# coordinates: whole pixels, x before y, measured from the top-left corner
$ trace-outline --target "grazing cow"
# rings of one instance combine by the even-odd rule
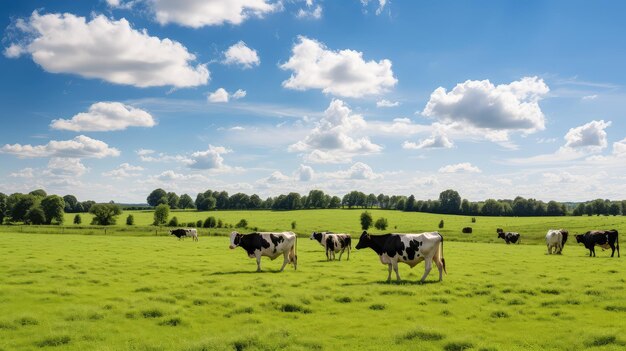
[[[611,257],[614,257],[615,250],[617,249],[618,257],[620,257],[618,231],[614,229],[610,230],[599,230],[589,231],[584,234],[575,235],[577,243],[583,243],[586,248],[590,251],[589,256],[595,256],[595,245],[599,246],[605,249],[611,248],[612,252]]]
[[[420,281],[423,283],[431,270],[433,260],[439,271],[439,281],[442,281],[442,272],[446,271],[445,262],[443,255],[443,237],[437,232],[430,232],[418,234],[395,234],[371,235],[364,230],[355,249],[360,249],[368,247],[375,251],[379,256],[381,263],[388,265],[389,271],[387,282],[391,281],[391,275],[392,267],[395,272],[397,280],[400,281],[400,277],[398,271],[398,262],[402,262],[407,264],[412,268],[422,261],[425,261],[425,271]]]
[[[179,228],[174,230],[170,230],[170,235],[172,235],[176,236],[179,240],[182,238],[188,237],[192,237],[193,241],[198,241],[198,237],[197,230],[194,228]]]
[[[330,232],[313,232],[310,238],[312,240],[317,240],[325,249],[327,260],[335,260],[335,253],[340,252],[338,261],[340,261],[343,253],[347,248],[347,260],[349,260],[351,248],[351,238],[350,234],[337,234]]]
[[[256,258],[257,266],[257,272],[261,272],[260,262],[262,256],[266,256],[273,260],[282,254],[284,257],[284,261],[280,271],[282,272],[285,267],[288,263],[292,263],[295,269],[297,269],[297,236],[292,232],[268,233],[270,232],[257,232],[249,234],[241,234],[235,231],[230,234],[230,249],[234,249],[239,246],[245,250],[250,258]]]
[[[504,232],[501,228],[497,228],[498,238],[504,239],[507,245],[511,243],[515,244],[516,243],[518,242],[520,238],[520,234],[516,232]]]
[[[562,229],[556,230],[550,230],[546,233],[546,242],[548,254],[556,253],[554,254],[561,254],[568,237],[568,231]]]

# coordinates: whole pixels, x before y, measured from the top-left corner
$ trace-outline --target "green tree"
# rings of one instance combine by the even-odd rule
[[[172,192],[168,192],[166,196],[167,200],[167,204],[169,205],[171,209],[175,209],[178,208],[180,198],[179,197],[176,193]]]
[[[4,219],[6,215],[7,209],[7,205],[6,203],[7,197],[4,193],[0,193],[0,225],[2,225],[4,221]]]
[[[39,205],[40,198],[30,194],[13,193],[6,199],[8,217],[10,217],[10,221],[17,222],[24,221],[28,210]]]
[[[377,205],[378,201],[376,195],[372,193],[367,196],[366,205],[367,207],[372,208]]]
[[[484,202],[484,203],[481,210],[481,214],[487,216],[500,216],[502,213],[502,207],[501,203],[494,199],[489,199]]]
[[[262,208],[262,206],[263,200],[256,194],[252,194],[254,195],[250,196],[249,204],[249,208],[252,209],[258,209]]]
[[[388,227],[388,222],[386,218],[380,217],[382,218],[378,218],[374,224],[375,228],[382,231],[387,229],[386,228]]]
[[[42,189],[38,189],[30,192],[29,195],[31,195],[42,198],[46,197],[47,195],[46,191]]]
[[[608,212],[609,214],[615,216],[620,214],[621,210],[620,205],[617,203],[611,203],[609,207]]]
[[[23,221],[27,224],[39,225],[44,224],[46,223],[46,219],[44,211],[38,206],[37,207],[33,207],[28,210]]]
[[[246,228],[248,227],[248,223],[246,219],[241,219],[236,225],[235,227],[238,228]]]
[[[169,216],[170,209],[168,205],[166,204],[161,204],[156,206],[153,217],[154,217],[153,225],[157,226],[166,224]]]
[[[463,199],[461,205],[461,213],[465,215],[469,215],[470,213],[470,209],[471,205],[468,199]]]
[[[63,210],[67,213],[77,212],[79,211],[76,211],[77,204],[79,203],[76,197],[72,195],[64,195],[63,198],[65,205],[65,209]]]
[[[341,205],[341,199],[337,196],[332,196],[329,203],[328,208],[339,208]]]
[[[448,214],[459,214],[462,203],[461,197],[457,191],[449,189],[440,193],[439,197],[440,207],[440,212]]]
[[[121,207],[119,205],[112,203],[102,203],[90,206],[89,212],[94,216],[91,224],[98,225],[114,225],[116,222],[116,217],[122,213]]]
[[[216,217],[210,216],[206,218],[206,219],[203,226],[206,228],[215,228],[217,225]]]
[[[176,216],[173,216],[168,223],[168,226],[173,227],[175,227],[179,225],[179,224],[178,220]]]
[[[224,223],[223,223],[222,219],[218,219],[217,224],[217,228],[221,228],[224,227]]]
[[[361,213],[360,218],[361,227],[364,231],[365,230],[369,229],[372,225],[373,220],[371,214],[368,212],[366,211]]]
[[[45,215],[46,220],[46,224],[51,224],[54,219],[58,224],[62,224],[64,220],[64,212],[65,204],[64,200],[59,196],[55,195],[47,196],[41,200],[41,207]]]
[[[197,220],[196,225],[196,227],[201,228],[203,223],[203,221],[201,220]]]
[[[134,225],[134,216],[131,214],[129,214],[126,219],[126,225],[130,225],[128,226]]]
[[[547,205],[546,212],[547,216],[561,216],[565,215],[560,204],[555,201],[549,201]]]
[[[167,195],[166,191],[160,188],[159,188],[152,191],[147,198],[147,203],[151,206],[155,207],[160,204],[165,203],[167,203],[166,197]]]
[[[415,206],[416,202],[415,196],[414,195],[410,195],[406,201],[404,210],[407,211],[414,211],[416,210]]]
[[[82,223],[82,219],[80,215],[81,214],[76,214],[74,217],[73,222],[74,224],[79,225]]]
[[[90,212],[90,208],[95,204],[95,201],[89,200],[85,201],[80,203],[82,207],[82,211],[79,212]]]
[[[575,208],[573,211],[573,215],[576,216],[582,216],[586,212],[585,208],[585,204],[583,203],[579,203]]]
[[[193,199],[187,194],[182,194],[180,197],[178,205],[180,209],[194,208],[195,206]]]

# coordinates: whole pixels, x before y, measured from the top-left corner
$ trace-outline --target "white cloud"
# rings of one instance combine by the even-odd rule
[[[421,140],[417,143],[406,141],[401,145],[405,149],[414,149],[437,148],[452,148],[454,145],[448,138],[445,134],[437,133],[426,139]]]
[[[171,181],[191,181],[189,180],[198,181],[208,181],[208,178],[198,174],[187,174],[177,173],[172,170],[168,170],[163,172],[158,175],[151,177],[153,179],[157,179],[157,180],[166,182]]]
[[[4,53],[4,55],[8,58],[17,58],[26,53],[28,53],[27,52],[26,48],[18,44],[12,43],[9,47],[5,48]]]
[[[140,172],[144,170],[144,168],[140,166],[134,166],[127,163],[121,163],[117,168],[107,172],[102,173],[103,176],[111,177],[116,178],[121,178],[136,177],[140,175],[139,171]]]
[[[617,156],[626,156],[626,138],[625,138],[621,140],[613,143],[613,154]]]
[[[381,107],[395,107],[400,105],[401,104],[397,101],[392,101],[384,99],[377,101],[376,106],[380,108]]]
[[[359,155],[377,153],[382,150],[382,146],[372,143],[367,137],[363,136],[359,138],[354,136],[364,131],[367,126],[367,124],[361,115],[353,114],[349,107],[341,100],[333,99],[324,114],[324,117],[317,122],[316,125],[305,139],[289,146],[288,151],[293,152],[310,152],[305,158],[308,162],[321,163],[329,163],[350,162],[352,156]]]
[[[550,183],[586,183],[587,176],[579,175],[575,175],[565,171],[563,172],[555,173],[549,172],[543,173],[543,176],[546,181]]]
[[[439,169],[439,173],[458,173],[462,172],[471,173],[480,173],[481,171],[478,167],[474,166],[470,163],[464,162],[466,163],[461,163],[449,165],[442,167]]]
[[[295,173],[295,176],[299,181],[306,182],[310,181],[313,177],[314,175],[314,171],[312,167],[304,165],[301,164]]]
[[[44,145],[38,145],[34,146],[29,144],[24,145],[18,144],[7,144],[0,148],[0,153],[11,154],[21,158],[54,157],[77,158],[89,157],[94,158],[102,158],[110,156],[117,156],[121,153],[118,149],[109,147],[105,142],[87,137],[88,136],[80,135],[71,140],[58,141],[53,140]]]
[[[322,13],[323,11],[321,6],[317,5],[313,7],[313,3],[308,1],[307,2],[307,8],[300,8],[296,14],[296,17],[302,19],[319,19],[322,17]]]
[[[289,176],[285,175],[279,171],[274,171],[270,176],[266,178],[266,182],[273,183],[284,182],[292,180]]]
[[[444,87],[439,87],[431,94],[430,99],[422,112],[422,115],[435,118],[444,123],[459,123],[464,127],[500,132],[497,136],[502,141],[508,139],[508,131],[520,131],[527,134],[545,129],[545,118],[538,103],[550,90],[543,80],[536,77],[526,77],[512,83],[495,86],[488,80],[478,81],[468,81],[458,84],[448,93]]]
[[[118,102],[99,102],[91,105],[88,111],[77,114],[70,119],[54,119],[50,125],[51,129],[64,130],[68,130],[77,132],[88,131],[108,131],[123,130],[129,127],[153,127],[156,123],[152,116],[147,112],[141,109],[128,106]]]
[[[601,150],[607,146],[607,135],[604,129],[610,126],[611,122],[593,120],[593,121],[578,127],[572,128],[568,131],[564,138],[566,141],[565,147],[576,148],[587,148],[593,150]]]
[[[208,149],[203,151],[197,151],[191,154],[190,161],[188,165],[189,167],[197,169],[224,169],[229,167],[224,164],[224,159],[222,155],[233,151],[225,148],[225,147],[209,145]]]
[[[145,0],[154,12],[157,20],[162,25],[170,23],[175,23],[184,26],[195,28],[199,28],[205,26],[220,25],[227,23],[238,25],[250,17],[262,17],[267,14],[280,10],[282,7],[280,2],[276,3],[271,3],[266,0],[188,0],[184,1],[176,0]]]
[[[355,162],[348,170],[340,171],[333,173],[339,178],[353,179],[360,180],[372,180],[379,179],[383,178],[383,176],[374,172],[370,166],[364,163],[360,162]]]
[[[596,94],[592,94],[594,95],[587,95],[582,97],[582,100],[594,100],[599,96]]]
[[[231,94],[223,88],[219,88],[214,92],[209,94],[207,98],[209,102],[214,103],[224,103],[228,102],[230,98],[237,100],[242,98],[247,95],[246,90],[238,89],[235,93]]]
[[[88,168],[82,164],[78,158],[54,157],[49,160],[47,168],[43,173],[44,175],[51,176],[63,177],[76,178],[81,176],[87,172]]]
[[[192,65],[196,57],[181,44],[172,40],[149,36],[146,30],[134,30],[126,19],[115,20],[109,19],[103,15],[99,15],[88,21],[84,18],[67,13],[63,14],[49,14],[41,15],[35,11],[28,20],[20,20],[16,26],[26,37],[23,44],[13,44],[5,51],[5,55],[15,55],[21,51],[30,53],[33,60],[48,72],[76,74],[88,78],[98,78],[112,83],[145,87],[162,86],[189,87],[207,84],[210,74],[205,64]]]
[[[15,172],[9,174],[10,177],[20,178],[24,178],[29,179],[34,177],[34,169],[29,167],[30,168],[25,168]]]
[[[245,130],[245,128],[241,126],[236,126],[229,128],[229,130],[234,131],[241,131]]]
[[[260,65],[260,59],[258,56],[257,51],[248,47],[242,40],[227,49],[224,53],[225,58],[223,62],[226,64],[234,64],[241,65],[245,69]]]
[[[378,7],[376,10],[376,15],[380,15],[384,9],[387,3],[387,0],[378,0],[372,2],[378,2]],[[361,2],[364,7],[368,5],[371,0],[361,0]]]
[[[292,55],[287,62],[279,66],[285,70],[289,70],[293,72],[290,78],[282,83],[283,87],[297,90],[320,89],[325,93],[338,96],[359,98],[368,95],[374,95],[383,93],[396,84],[397,80],[394,76],[391,68],[392,64],[390,60],[384,59],[377,62],[372,60],[366,62],[363,58],[363,53],[349,49],[337,51],[330,50],[323,44],[317,41],[303,36],[298,36],[299,42],[292,48]]]

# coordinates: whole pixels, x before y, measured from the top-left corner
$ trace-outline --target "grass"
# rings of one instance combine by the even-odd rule
[[[423,263],[412,269],[405,265],[399,266],[403,282],[386,284],[387,271],[372,251],[353,251],[350,261],[326,262],[323,249],[315,242],[303,238],[298,241],[298,272],[290,266],[278,274],[281,262],[263,258],[263,273],[254,273],[257,264],[240,249],[229,250],[226,237],[204,237],[199,242],[179,241],[174,238],[157,236],[142,237],[0,233],[0,350],[323,350],[346,349],[373,350],[405,350],[417,347],[424,350],[550,350],[622,350],[626,344],[624,312],[626,308],[626,259],[608,258],[606,252],[590,259],[582,247],[567,247],[563,255],[546,255],[544,245],[512,245],[447,241],[444,254],[449,275],[439,284],[433,271],[425,284],[416,284],[423,272]]]

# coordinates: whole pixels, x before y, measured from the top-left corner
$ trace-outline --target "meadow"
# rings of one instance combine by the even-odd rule
[[[401,283],[385,283],[387,270],[371,250],[353,251],[349,261],[326,262],[321,246],[303,237],[298,240],[299,266],[297,272],[289,265],[283,273],[276,273],[282,262],[263,258],[263,273],[254,273],[256,265],[241,249],[229,250],[227,237],[201,236],[199,242],[179,241],[172,237],[32,234],[0,231],[0,350],[263,350],[573,350],[623,350],[626,346],[626,261],[598,250],[598,258],[589,258],[583,247],[569,241],[562,255],[546,255],[544,245],[514,245],[445,241],[444,249],[448,273],[439,284],[433,271],[425,284],[416,284],[423,271],[423,263],[413,269],[400,265]],[[306,231],[314,229],[320,218],[297,221]],[[353,228],[359,211],[351,212],[349,228]],[[259,217],[259,226],[270,220]]]

